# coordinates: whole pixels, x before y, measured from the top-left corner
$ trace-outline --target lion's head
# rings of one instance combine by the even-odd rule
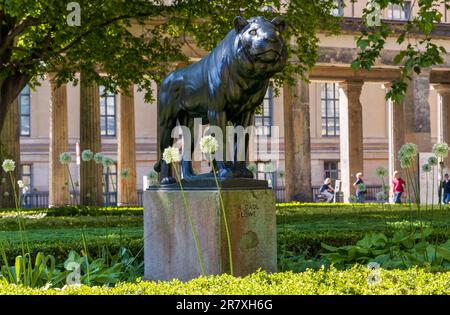
[[[275,73],[282,70],[286,63],[287,57],[287,49],[282,34],[285,28],[285,22],[281,17],[277,17],[270,21],[262,17],[256,17],[246,20],[239,16],[235,18],[234,23],[236,33],[235,46],[235,50],[237,53],[237,58],[247,74],[251,76],[265,76],[270,77]]]

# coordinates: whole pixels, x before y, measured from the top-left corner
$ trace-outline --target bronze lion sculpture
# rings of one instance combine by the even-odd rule
[[[234,20],[234,27],[220,43],[209,54],[199,61],[186,67],[172,72],[164,79],[160,88],[159,110],[160,144],[161,153],[173,143],[171,135],[173,129],[179,124],[190,128],[193,137],[194,118],[202,118],[202,123],[213,125],[221,128],[225,134],[226,127],[230,123],[234,126],[241,126],[245,128],[252,125],[255,111],[262,103],[271,78],[275,74],[283,69],[287,60],[287,49],[282,34],[285,28],[285,22],[281,17],[277,17],[270,21],[262,17],[255,17],[248,20],[238,16]],[[235,157],[234,161],[227,162],[223,159],[217,159],[217,174],[219,178],[252,178],[253,174],[247,169],[245,161],[237,161]],[[156,166],[154,170],[161,172],[161,185],[170,184],[176,182],[172,175],[172,169],[161,159]],[[182,160],[183,178],[189,178],[195,175],[192,166],[192,162]],[[191,139],[191,155],[194,148],[194,139]],[[248,151],[248,140],[244,148]]]

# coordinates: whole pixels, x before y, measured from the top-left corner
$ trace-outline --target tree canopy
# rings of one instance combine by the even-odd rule
[[[147,92],[146,97],[150,100],[152,82],[161,80],[173,62],[186,60],[182,50],[187,38],[192,37],[200,47],[209,50],[217,44],[230,29],[235,16],[240,15],[246,18],[261,15],[271,18],[278,15],[284,15],[288,26],[285,35],[290,44],[288,49],[292,62],[275,79],[277,83],[285,81],[292,82],[292,74],[296,73],[306,80],[306,74],[314,65],[318,57],[318,32],[339,33],[339,18],[330,14],[337,3],[333,0],[312,1],[308,0],[176,0],[172,1],[152,0],[78,0],[80,11],[80,25],[69,25],[68,21],[77,13],[71,0],[0,0],[0,130],[8,107],[26,84],[35,85],[40,77],[48,73],[55,73],[57,83],[77,82],[77,73],[83,72],[88,81],[94,80],[109,90],[120,90],[134,84]],[[357,42],[360,52],[352,67],[370,69],[380,55],[388,36],[397,36],[400,44],[418,32],[423,35],[417,44],[408,44],[407,48],[400,51],[395,61],[402,66],[402,78],[395,83],[389,96],[400,100],[406,89],[407,82],[413,71],[420,72],[422,68],[443,62],[444,48],[433,43],[431,35],[436,23],[441,22],[442,16],[435,5],[442,4],[444,0],[419,0],[419,15],[407,21],[396,35],[385,22],[372,27],[367,22],[376,10],[386,8],[390,3],[403,4],[404,0],[370,0],[372,5],[365,9],[363,19],[366,23]]]
[[[402,102],[406,91],[408,83],[414,73],[420,74],[423,69],[436,65],[444,63],[444,57],[446,50],[442,45],[438,45],[433,39],[433,34],[438,24],[443,22],[443,18],[442,9],[448,10],[450,7],[448,0],[424,0],[412,1],[412,5],[409,8],[405,6],[405,0],[370,0],[367,7],[363,10],[363,16],[364,26],[361,30],[361,35],[357,40],[357,46],[360,50],[357,58],[352,64],[352,68],[362,68],[370,70],[378,58],[379,58],[389,36],[396,36],[396,43],[401,47],[394,59],[394,63],[400,66],[401,72],[401,78],[393,82],[391,90],[385,96],[396,102]],[[407,19],[403,25],[394,28],[384,21],[379,21],[379,13],[390,5],[399,5],[405,10],[409,10],[406,15]],[[418,5],[417,14],[413,14],[414,4]]]
[[[131,84],[137,84],[139,88],[147,91],[147,98],[151,97],[151,82],[160,80],[172,62],[186,59],[181,50],[188,36],[194,37],[200,47],[209,49],[216,45],[230,29],[235,15],[242,15],[248,17],[258,15],[273,17],[284,11],[290,26],[287,32],[288,37],[294,37],[298,45],[296,48],[291,47],[291,54],[297,55],[300,62],[290,66],[287,72],[297,71],[301,74],[314,65],[317,55],[317,30],[324,25],[329,25],[328,29],[336,28],[335,19],[329,13],[335,3],[331,0],[317,1],[301,0],[292,1],[286,6],[279,1],[229,0],[179,0],[166,4],[159,0],[78,0],[81,15],[80,26],[70,26],[67,21],[75,11],[67,4],[71,1],[51,0],[0,0],[0,129],[7,108],[27,83],[35,85],[39,77],[49,73],[56,73],[56,79],[59,83],[77,81],[76,73],[83,72],[88,81],[94,80],[111,90],[125,88]],[[138,33],[131,31],[138,29]]]

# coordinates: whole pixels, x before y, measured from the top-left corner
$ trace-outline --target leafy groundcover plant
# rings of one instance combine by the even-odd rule
[[[175,295],[206,294],[227,295],[231,294],[254,295],[278,295],[282,294],[309,295],[344,294],[348,295],[363,294],[415,294],[432,295],[450,294],[450,273],[431,272],[423,268],[413,268],[405,270],[387,270],[381,269],[379,276],[381,281],[376,284],[369,284],[367,280],[370,275],[370,270],[365,266],[357,265],[347,270],[339,270],[333,267],[328,269],[311,270],[301,273],[288,272],[269,274],[265,272],[257,272],[245,277],[235,277],[226,274],[218,276],[201,277],[187,282],[176,280],[165,282],[118,283],[115,287],[98,286],[94,287],[84,286],[68,286],[63,289],[32,289],[21,286],[15,286],[0,283],[0,294],[30,294],[35,295],[39,294],[58,295],[68,294],[75,295],[143,295],[166,294]]]

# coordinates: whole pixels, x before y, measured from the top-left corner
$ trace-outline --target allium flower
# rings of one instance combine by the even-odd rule
[[[3,197],[9,197],[9,192],[7,191],[5,191],[3,195],[5,196]]]
[[[381,178],[387,176],[387,171],[385,167],[381,166],[379,167],[375,170],[376,175]]]
[[[25,186],[24,182],[22,180],[18,180],[17,183],[20,189],[23,189]]]
[[[177,148],[173,147],[169,146],[171,147],[166,148],[163,153],[163,159],[167,164],[176,163],[181,161],[181,156],[179,151]]]
[[[441,143],[436,143],[433,147],[433,152],[437,157],[442,159],[447,157],[448,155],[449,148],[447,143],[443,142]]]
[[[431,171],[431,167],[430,165],[426,163],[427,164],[422,165],[422,171],[426,173],[430,172]]]
[[[417,156],[417,155],[419,151],[417,145],[413,143],[405,143],[400,149],[398,153],[400,158],[405,157],[407,157],[411,158]]]
[[[111,167],[114,163],[113,159],[104,156],[102,160],[102,162],[103,166],[107,168]]]
[[[213,136],[209,135],[204,137],[200,140],[200,148],[203,153],[207,154],[211,154],[215,153],[218,149],[219,145],[217,140]]]
[[[83,161],[88,162],[92,160],[94,156],[94,154],[91,150],[87,149],[82,152],[81,157]]]
[[[385,191],[380,191],[376,193],[376,200],[380,201],[387,200],[388,198],[388,197]]]
[[[127,168],[123,169],[121,171],[121,177],[125,179],[129,179],[128,178],[130,174],[130,170]]]
[[[401,157],[400,160],[400,164],[401,168],[405,169],[410,168],[413,166],[413,161],[411,157]]]
[[[103,162],[104,155],[103,154],[99,152],[100,153],[96,153],[93,158],[95,162],[95,163],[100,164],[104,163]]]
[[[72,162],[72,158],[70,153],[68,152],[65,152],[61,153],[61,154],[59,158],[61,164],[66,165],[70,164]]]
[[[438,163],[438,159],[434,156],[430,156],[428,159],[427,164],[430,166],[436,166]]]
[[[13,172],[15,169],[15,163],[14,161],[10,159],[6,159],[5,161],[4,159],[2,166],[3,170],[7,173],[9,172]]]
[[[4,184],[6,183],[6,178],[3,177],[1,180],[1,183]]]

